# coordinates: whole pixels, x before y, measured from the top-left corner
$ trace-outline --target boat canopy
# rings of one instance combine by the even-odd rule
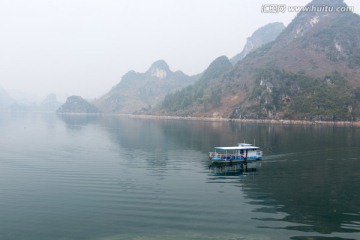
[[[254,149],[259,149],[259,147],[254,146],[247,144],[245,145],[240,146],[226,147],[215,147],[215,149],[220,150],[225,150],[223,151],[230,150],[239,150]]]

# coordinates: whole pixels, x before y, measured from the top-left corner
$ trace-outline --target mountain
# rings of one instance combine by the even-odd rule
[[[245,57],[249,53],[267,43],[274,41],[285,28],[284,24],[279,22],[274,22],[276,23],[270,23],[256,30],[247,40],[242,52],[230,59],[230,62],[234,65]]]
[[[21,112],[54,112],[59,108],[61,104],[57,101],[56,96],[55,94],[51,94],[49,95],[39,104],[35,102],[29,101],[27,99],[23,98],[16,100],[6,91],[2,88],[0,86],[0,111]],[[15,92],[16,97],[17,96],[31,96],[30,94],[26,95],[27,94],[18,94]]]
[[[49,94],[40,104],[38,108],[39,108],[39,111],[46,112],[56,112],[56,111],[61,105],[58,101],[56,95],[54,94]]]
[[[221,93],[218,88],[213,88],[210,82],[221,78],[223,74],[227,72],[232,69],[232,65],[229,60],[226,56],[221,56],[214,60],[209,66],[202,74],[198,81],[193,85],[187,87],[177,91],[173,93],[168,94],[165,98],[161,106],[163,111],[162,113],[165,114],[169,112],[176,112],[177,115],[186,116],[192,115],[199,111],[205,111],[211,107],[215,107],[220,105]]]
[[[30,109],[32,106],[36,106],[42,101],[40,100],[42,99],[37,96],[26,91],[16,90],[17,89],[13,89],[8,91],[9,95],[14,99],[19,106],[23,106],[25,108],[29,107]]]
[[[10,96],[6,90],[0,87],[0,111],[6,111],[10,110],[13,105],[16,104],[16,101]]]
[[[64,114],[62,113],[68,114],[72,114],[72,113],[76,114],[100,113],[100,111],[94,106],[87,101],[82,98],[83,97],[77,96],[69,96],[66,101],[56,112],[59,113]]]
[[[95,105],[104,112],[111,113],[146,113],[154,108],[164,99],[165,95],[176,90],[191,84],[197,79],[197,76],[191,77],[180,71],[172,72],[167,64],[164,60],[160,60],[153,63],[149,69],[144,73],[139,73],[134,71],[130,71],[124,75],[119,83],[115,86],[106,94],[94,102]]]
[[[163,107],[164,114],[173,115],[182,115],[185,111],[194,116],[244,118],[291,119],[322,120],[353,120],[360,119],[360,16],[350,12],[320,11],[301,11],[295,18],[282,32],[275,41],[269,43],[250,53],[231,69],[218,76],[211,79],[204,85],[202,91],[207,92],[216,91],[219,98],[216,105],[207,106],[201,101],[194,102],[180,111]],[[310,8],[320,8],[326,6],[334,8],[347,6],[342,0],[314,0],[305,7]],[[172,104],[180,104],[176,102]]]

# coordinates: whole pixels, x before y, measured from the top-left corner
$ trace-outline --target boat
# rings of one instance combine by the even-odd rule
[[[245,164],[253,162],[255,162],[261,159],[263,154],[259,147],[246,143],[240,143],[236,146],[226,147],[214,147],[215,151],[213,152],[209,152],[209,160],[213,163],[241,163]]]

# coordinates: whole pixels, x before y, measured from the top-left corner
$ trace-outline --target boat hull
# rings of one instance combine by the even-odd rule
[[[255,171],[261,166],[261,165],[260,161],[252,161],[246,165],[242,162],[240,163],[236,163],[224,162],[218,163],[216,162],[209,165],[209,170],[214,173],[218,175],[232,175],[236,176],[244,172]]]
[[[248,161],[240,160],[211,160],[211,162],[210,166],[228,166],[237,165],[241,166],[242,169],[246,169],[246,170],[250,169],[254,169],[258,168],[259,164],[259,161],[262,159],[260,158],[256,158],[258,159],[246,160]]]

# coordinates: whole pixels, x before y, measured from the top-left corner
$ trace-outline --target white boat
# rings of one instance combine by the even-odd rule
[[[215,147],[215,151],[209,153],[209,160],[213,163],[236,163],[234,162],[249,163],[254,162],[261,159],[262,157],[262,152],[259,147],[257,147],[251,144],[245,143],[240,143],[236,146],[230,147]]]

